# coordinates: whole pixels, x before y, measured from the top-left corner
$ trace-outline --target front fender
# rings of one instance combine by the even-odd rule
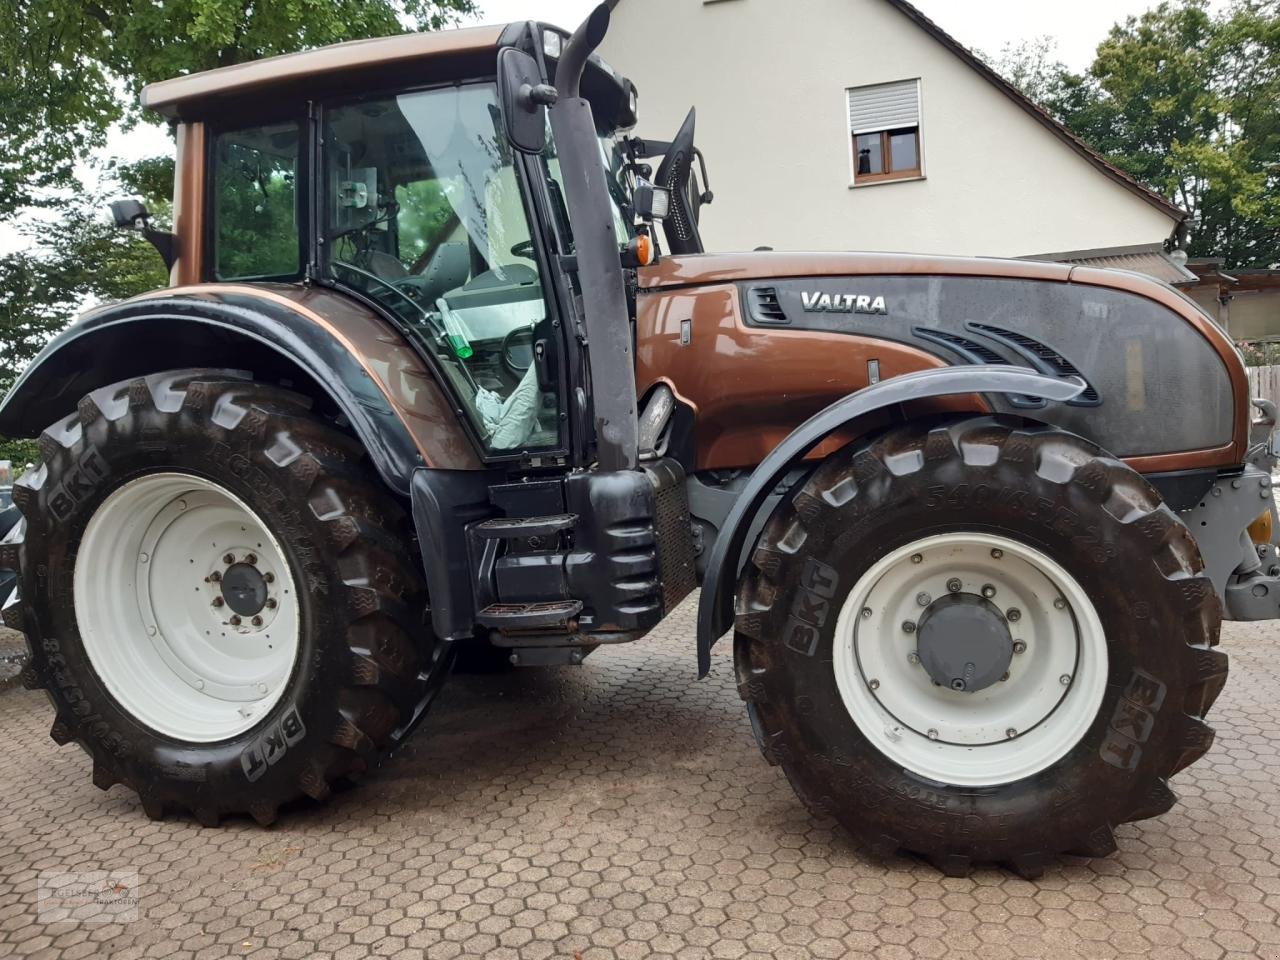
[[[736,583],[752,521],[789,469],[832,433],[867,414],[914,400],[959,394],[1015,394],[1059,402],[1071,400],[1087,388],[1080,378],[1056,378],[1020,368],[997,365],[976,365],[922,370],[890,379],[848,396],[825,408],[794,430],[755,469],[720,529],[706,567],[699,606],[697,639],[699,678],[709,673],[711,648],[733,623]]]
[[[402,335],[361,305],[336,292],[319,289],[241,285],[210,285],[157,292],[90,312],[49,344],[26,370],[0,406],[0,435],[35,436],[52,422],[75,411],[79,398],[93,390],[118,381],[170,369],[207,368],[246,370],[261,378],[294,383],[294,388],[328,400],[352,426],[385,482],[398,493],[408,497],[412,472],[422,466],[456,470],[479,470],[480,462],[434,376]]]

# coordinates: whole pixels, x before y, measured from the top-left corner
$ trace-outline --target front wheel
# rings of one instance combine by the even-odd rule
[[[1166,780],[1205,753],[1213,739],[1202,719],[1226,680],[1226,656],[1215,650],[1221,614],[1192,536],[1139,475],[1076,436],[1052,429],[981,419],[897,429],[831,457],[770,521],[741,585],[735,649],[739,684],[765,755],[782,766],[801,797],[879,850],[905,849],[926,855],[947,873],[965,873],[975,861],[1002,861],[1031,876],[1059,852],[1101,856],[1114,849],[1113,826],[1163,813],[1175,802]]]
[[[282,804],[301,795],[323,800],[335,781],[367,771],[409,734],[447,674],[452,654],[424,625],[425,592],[411,555],[407,517],[365,460],[361,445],[310,411],[308,400],[286,390],[206,371],[164,373],[95,391],[40,437],[44,464],[21,479],[14,496],[27,521],[23,542],[7,548],[21,570],[20,602],[5,611],[5,620],[26,633],[32,656],[25,682],[46,689],[57,714],[50,733],[59,744],[75,740],[93,757],[93,782],[104,789],[121,782],[137,792],[148,815],[186,809],[207,825],[230,813],[248,813],[266,824]]]

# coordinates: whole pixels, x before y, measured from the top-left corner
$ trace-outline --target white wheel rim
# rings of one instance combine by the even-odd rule
[[[92,666],[112,696],[137,721],[166,736],[189,742],[212,742],[233,737],[258,724],[283,696],[298,655],[300,626],[296,591],[290,567],[276,538],[246,504],[221,486],[197,476],[177,473],[155,473],[132,481],[112,492],[90,518],[77,554],[74,573],[74,604],[81,638]],[[242,600],[227,589],[246,581],[254,586],[253,600]],[[242,565],[230,583],[222,578],[234,565]],[[228,605],[228,596],[242,609],[243,616]]]
[[[924,778],[958,786],[989,786],[1017,781],[1051,767],[1079,742],[1095,719],[1105,692],[1108,664],[1105,634],[1094,606],[1077,581],[1045,553],[1011,539],[979,533],[956,533],[929,537],[893,551],[861,576],[846,599],[837,622],[833,655],[835,676],[845,707],[862,733],[889,759]],[[916,638],[904,625],[918,622],[929,603],[952,592],[959,580],[960,593],[982,595],[983,587],[995,587],[990,600],[1001,612],[1018,611],[1007,625],[1012,638],[1026,647],[1012,656],[1006,678],[973,693],[938,686],[915,656]]]

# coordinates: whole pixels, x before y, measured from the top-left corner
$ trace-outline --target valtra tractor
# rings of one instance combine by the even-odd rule
[[[173,231],[158,230],[137,200],[112,205],[119,226],[143,231],[171,267],[171,287],[87,312],[34,361],[0,407],[0,434],[38,437],[43,461],[13,491],[22,518],[0,544],[0,566],[19,573],[3,617],[31,646],[25,680],[53,701],[53,740],[78,743],[91,755],[94,784],[136,790],[148,816],[190,812],[203,825],[240,813],[269,824],[284,804],[370,770],[417,727],[460,654],[528,665],[576,665],[601,645],[638,642],[700,584],[695,656],[705,675],[715,642],[730,630],[738,685],[756,741],[805,801],[873,849],[917,851],[951,874],[991,860],[1033,876],[1056,854],[1107,855],[1116,825],[1162,814],[1176,801],[1167,781],[1206,752],[1214,737],[1204,718],[1227,678],[1219,621],[1280,615],[1280,576],[1272,525],[1273,408],[1254,419],[1243,362],[1224,332],[1173,288],[1137,275],[1051,263],[875,254],[703,253],[698,226],[706,191],[693,114],[669,142],[636,137],[637,89],[595,55],[614,3],[605,3],[573,34],[535,22],[361,41],[182,77],[147,87],[143,105],[173,122],[178,150]]]

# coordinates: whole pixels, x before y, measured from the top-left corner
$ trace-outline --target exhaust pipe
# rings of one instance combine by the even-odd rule
[[[611,12],[621,0],[607,0],[598,5],[570,37],[563,50],[557,70],[556,85],[561,96],[577,98],[580,94],[580,83],[588,58],[604,39],[608,29]]]
[[[565,186],[565,198],[574,235],[585,328],[599,468],[611,471],[636,469],[638,462],[638,425],[633,347],[619,242],[590,104],[580,96],[581,81],[589,56],[603,40],[609,25],[610,13],[620,0],[608,0],[598,5],[567,41],[557,67],[555,82],[560,97],[549,111]]]

